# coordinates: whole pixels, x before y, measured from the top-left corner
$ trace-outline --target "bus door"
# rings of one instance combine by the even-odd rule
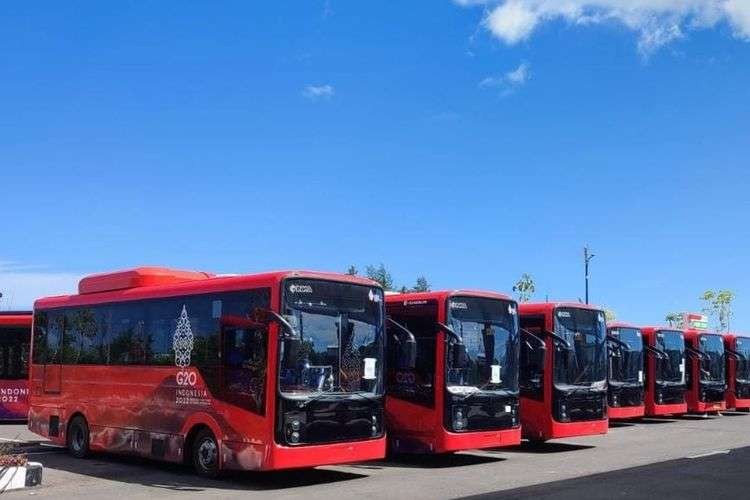
[[[221,321],[222,328],[221,332],[222,358],[221,381],[223,399],[229,403],[262,414],[265,407],[265,376],[267,365],[267,326],[261,323],[238,316],[222,316]]]
[[[62,346],[64,326],[64,316],[50,312],[45,338],[46,344],[46,357],[44,367],[43,391],[46,393],[61,393],[62,365]]]

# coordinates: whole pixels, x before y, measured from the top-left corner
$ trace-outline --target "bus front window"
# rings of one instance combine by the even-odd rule
[[[625,345],[621,346],[617,346],[610,357],[610,384],[641,384],[643,381],[643,344],[640,330],[633,328],[613,328],[609,333]]]
[[[456,394],[463,394],[481,391],[500,391],[514,394],[518,393],[518,364],[519,336],[518,317],[516,305],[509,301],[495,299],[471,297],[454,297],[449,300],[448,309],[450,327],[463,340],[461,345],[452,340],[447,351],[446,374],[446,386],[449,392]]]
[[[681,385],[685,383],[685,369],[684,354],[685,348],[684,339],[682,333],[678,331],[659,331],[656,336],[656,347],[667,356],[663,359],[657,359],[656,364],[656,380],[660,383],[671,385]]]
[[[555,332],[565,343],[555,340],[554,381],[557,386],[561,388],[568,386],[589,386],[604,389],[606,385],[606,348],[605,344],[606,326],[604,315],[601,311],[575,308],[557,308],[555,315]]]
[[[735,351],[740,355],[736,362],[736,377],[735,375],[736,382],[743,384],[750,384],[750,339],[746,338],[737,338],[735,344]]]
[[[701,381],[712,383],[724,383],[725,377],[724,344],[721,336],[713,334],[704,334],[699,337],[700,350],[704,355],[700,362]]]
[[[376,394],[382,393],[383,335],[382,290],[368,286],[317,280],[287,280],[284,289],[284,315],[295,330],[295,335],[281,338],[279,384],[281,392],[296,395],[308,395],[312,393],[343,393],[366,392]]]

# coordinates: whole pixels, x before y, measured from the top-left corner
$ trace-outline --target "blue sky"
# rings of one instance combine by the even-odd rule
[[[576,299],[583,296],[582,246],[593,247],[591,301],[609,305],[624,321],[659,323],[668,311],[700,308],[697,296],[707,288],[728,288],[737,292],[735,326],[750,332],[749,202],[750,90],[750,9],[734,1],[641,0],[624,8],[615,0],[574,0],[565,12],[537,0],[384,2],[331,2],[205,2],[68,2],[5,5],[0,20],[0,193],[7,229],[0,240],[0,289],[4,306],[29,306],[33,296],[70,291],[79,275],[149,263],[233,273],[285,268],[336,270],[383,262],[401,285],[424,273],[435,288],[475,287],[507,291],[523,271],[536,277],[539,299]]]

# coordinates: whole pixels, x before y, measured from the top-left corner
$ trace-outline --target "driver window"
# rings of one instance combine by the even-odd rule
[[[414,335],[416,342],[416,361],[414,370],[398,369],[397,360],[399,344],[393,338],[402,335],[394,326],[388,325],[388,383],[387,387],[389,395],[425,406],[432,407],[434,403],[434,385],[436,354],[436,343],[437,301],[431,300],[424,303],[412,305],[400,303],[387,304],[389,317],[407,328]]]
[[[520,316],[521,336],[519,375],[519,389],[521,396],[541,401],[543,400],[545,352],[539,339],[544,339],[544,316],[540,315]]]

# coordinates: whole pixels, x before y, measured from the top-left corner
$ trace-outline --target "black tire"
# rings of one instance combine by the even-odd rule
[[[70,455],[79,459],[87,457],[90,451],[90,437],[89,430],[86,419],[79,415],[72,419],[68,427],[66,439],[67,448]]]
[[[197,474],[203,477],[210,478],[215,478],[220,474],[219,463],[219,450],[218,443],[214,435],[208,428],[199,431],[194,438],[192,445],[192,458],[193,466]]]

